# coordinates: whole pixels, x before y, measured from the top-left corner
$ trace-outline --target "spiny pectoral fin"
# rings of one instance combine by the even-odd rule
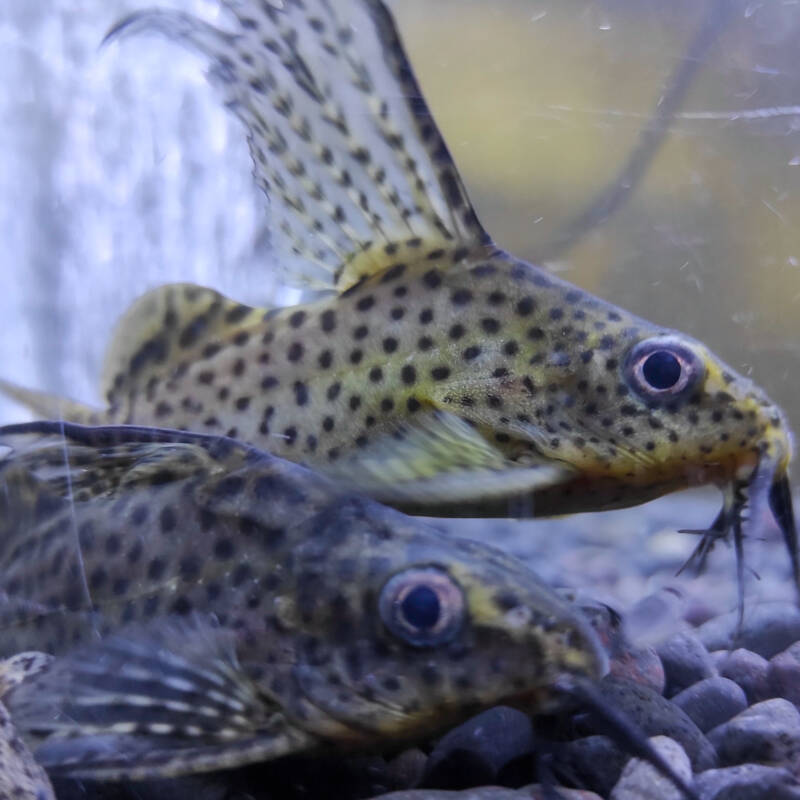
[[[421,93],[389,11],[379,0],[306,0],[302,3],[225,4],[235,17],[231,30],[222,30],[186,13],[152,10],[137,13],[117,23],[106,39],[155,30],[201,53],[212,64],[209,73],[225,103],[246,125],[256,181],[270,199],[270,237],[280,251],[280,263],[291,261],[295,274],[317,286],[343,291],[361,277],[443,248],[468,248],[489,241],[479,223],[451,157]]]
[[[563,482],[573,473],[566,465],[550,461],[521,466],[510,461],[467,422],[447,412],[435,411],[378,440],[353,457],[343,460],[331,470],[334,476],[381,501],[390,503],[438,506],[447,502],[469,502],[521,494]]]
[[[210,619],[196,616],[166,619],[144,626],[132,626],[106,639],[56,659],[46,672],[10,691],[6,700],[16,723],[30,737],[41,741],[35,752],[38,761],[52,773],[106,779],[161,777],[228,768],[258,760],[265,760],[309,747],[314,739],[288,723],[278,704],[266,697],[240,667],[235,654],[233,632],[215,627]]]
[[[112,408],[125,408],[127,399],[132,395],[146,392],[152,381],[169,380],[183,364],[188,364],[202,356],[205,349],[224,343],[238,332],[262,320],[264,311],[240,304],[211,289],[187,283],[160,286],[139,297],[118,322],[105,358],[101,384],[103,395]]]

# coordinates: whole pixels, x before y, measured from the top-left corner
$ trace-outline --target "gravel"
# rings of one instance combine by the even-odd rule
[[[650,764],[637,758],[633,758],[625,766],[619,780],[610,795],[611,800],[649,800],[656,797],[660,800],[683,800],[683,792],[670,780]],[[657,736],[649,739],[653,747],[665,760],[676,774],[688,783],[691,782],[692,770],[688,756],[680,745],[669,737]]]
[[[766,541],[747,542],[749,555],[759,555],[760,582],[749,579],[744,625],[737,631],[736,586],[731,549],[719,545],[710,556],[707,575],[673,577],[695,541],[675,531],[714,517],[717,506],[690,495],[682,500],[660,501],[642,509],[533,523],[435,520],[435,524],[499,544],[527,560],[552,585],[574,587],[568,591],[583,607],[609,653],[610,673],[601,683],[601,694],[612,707],[632,718],[683,775],[688,761],[699,800],[800,800],[800,713],[794,705],[800,698],[800,611],[795,607],[783,544],[774,531],[767,530]],[[673,785],[610,739],[606,727],[580,706],[558,716],[531,718],[514,709],[499,707],[482,713],[434,741],[411,742],[406,749],[355,757],[335,754],[286,759],[232,772],[126,785],[55,781],[58,800],[155,800],[186,796],[201,800],[298,800],[334,796],[339,800],[379,797],[394,800],[550,800],[542,784],[555,785],[563,800],[626,800],[676,797]]]
[[[673,703],[683,710],[703,733],[727,721],[747,708],[747,698],[742,688],[730,679],[722,677],[712,677],[697,682],[671,698]]]

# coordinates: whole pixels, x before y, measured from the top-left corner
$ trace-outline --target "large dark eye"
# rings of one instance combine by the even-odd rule
[[[384,623],[391,633],[408,643],[420,647],[435,646],[451,640],[458,633],[464,614],[464,599],[462,590],[444,570],[437,567],[422,567],[409,569],[395,575],[387,581],[382,590],[379,601],[379,610]]]
[[[643,341],[634,346],[628,355],[624,368],[625,376],[629,385],[640,395],[645,398],[670,398],[686,393],[691,390],[704,375],[705,367],[699,356],[685,343],[673,337],[663,336]]]

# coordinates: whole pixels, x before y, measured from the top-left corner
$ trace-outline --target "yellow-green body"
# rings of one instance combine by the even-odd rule
[[[120,377],[138,388],[112,394],[113,405],[102,420],[163,425],[237,437],[283,457],[329,470],[388,440],[393,432],[436,410],[465,419],[510,464],[560,463],[572,472],[550,486],[482,499],[480,481],[473,481],[474,502],[439,505],[440,511],[465,515],[499,513],[514,499],[523,512],[546,514],[629,505],[688,485],[730,480],[740,466],[755,465],[761,441],[786,442],[783,416],[756,387],[717,361],[698,343],[692,343],[705,362],[706,377],[695,401],[674,408],[650,407],[626,385],[623,362],[636,341],[671,334],[533,267],[488,247],[463,254],[455,265],[451,253],[419,253],[417,263],[391,265],[340,296],[269,312],[245,310],[209,292],[179,286],[144,297],[130,314],[156,303],[165,319],[171,310],[182,322],[171,330],[165,324],[128,359]],[[149,355],[168,352],[164,369]],[[186,333],[208,327],[212,335],[193,337]],[[223,323],[227,314],[242,317],[237,323]],[[192,310],[187,293],[203,308]]]
[[[235,16],[233,28],[221,30],[188,15],[163,11],[137,13],[115,27],[111,37],[154,29],[193,47],[210,60],[212,79],[247,129],[256,182],[270,196],[270,233],[275,261],[329,292],[325,299],[286,309],[252,309],[204,288],[182,285],[160,287],[143,296],[122,320],[109,350],[102,383],[107,409],[95,411],[2,384],[6,390],[47,416],[83,421],[154,424],[232,436],[345,479],[373,496],[407,510],[447,515],[539,515],[631,505],[686,486],[713,483],[727,488],[723,529],[730,530],[751,490],[777,508],[800,583],[787,473],[792,443],[782,413],[757,386],[725,365],[701,343],[636,317],[502,251],[482,228],[414,76],[391,16],[381,0],[289,0],[279,3],[222,2]]]

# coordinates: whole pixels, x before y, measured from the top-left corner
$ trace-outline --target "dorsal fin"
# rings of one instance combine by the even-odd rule
[[[14,502],[0,503],[0,531],[15,529],[11,511],[30,510],[25,526],[30,527],[45,519],[62,503],[139,490],[145,487],[183,481],[202,476],[208,481],[227,469],[233,469],[242,463],[248,451],[231,447],[230,441],[217,437],[136,426],[80,426],[48,421],[0,426],[0,474],[7,495]],[[216,459],[225,453],[230,460],[224,468]]]
[[[129,397],[177,374],[191,361],[263,319],[264,310],[257,310],[234,301],[213,290],[187,283],[163,285],[139,297],[118,322],[105,358],[101,383],[102,393],[112,410],[124,409]]]
[[[269,0],[244,6],[231,0],[221,0],[239,22],[234,33],[223,31],[187,14],[152,9],[128,17],[113,28],[106,38],[153,29],[192,47],[212,61],[211,77],[229,106],[246,125],[256,180],[271,201],[271,233],[287,255],[294,257],[293,271],[314,279],[317,285],[344,291],[361,278],[376,273],[408,256],[420,258],[429,252],[461,250],[490,242],[478,221],[452,159],[419,88],[389,11],[380,0]]]

